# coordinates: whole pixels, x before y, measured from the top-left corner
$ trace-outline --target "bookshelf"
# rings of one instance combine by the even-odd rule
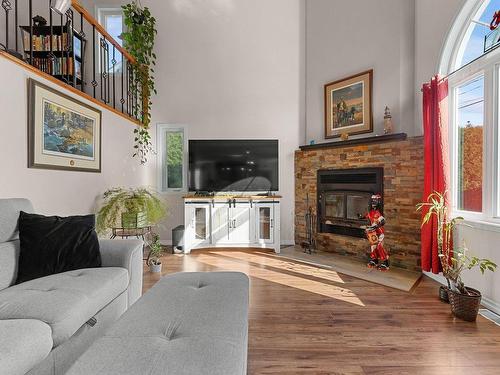
[[[79,87],[83,92],[84,86],[84,60],[86,44],[86,39],[73,29],[67,25],[61,26],[45,26],[32,26],[33,32],[31,36],[29,26],[20,26],[25,57],[28,62],[38,69],[53,76],[58,79],[74,87]],[[31,61],[30,54],[30,34],[33,47],[33,61]]]

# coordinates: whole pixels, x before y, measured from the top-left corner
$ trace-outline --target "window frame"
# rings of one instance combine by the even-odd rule
[[[95,5],[95,12],[98,23],[107,31],[106,27],[105,16],[111,16],[120,14],[122,19],[122,33],[125,29],[124,16],[123,11],[120,7],[108,5]],[[106,73],[111,75],[114,74],[121,74],[123,70],[123,64],[126,59],[123,55],[122,60],[120,65],[119,62],[118,57],[121,56],[118,50],[118,56],[114,55],[117,62],[118,67],[119,68],[115,67],[115,72],[113,73],[113,69],[111,68],[106,69]],[[103,36],[99,33],[96,33],[96,43],[98,63],[98,70],[101,74],[103,71],[101,63],[101,57],[100,38]],[[111,63],[112,58],[113,58],[111,50],[109,53],[109,62]]]
[[[166,193],[187,193],[187,188],[188,168],[187,164],[188,160],[188,145],[187,126],[180,124],[174,124],[158,123],[156,131],[157,168],[157,188],[159,192]],[[166,134],[169,132],[178,132],[181,131],[183,135],[182,175],[182,188],[168,188],[166,179],[168,175],[168,166],[166,162],[167,145],[166,144]]]
[[[449,93],[449,113],[450,175],[451,179],[450,184],[452,200],[451,215],[456,216],[462,216],[467,222],[476,223],[492,224],[496,226],[500,226],[500,182],[498,178],[500,174],[500,164],[498,160],[500,141],[499,127],[500,85],[500,50],[496,49],[472,62],[448,77]],[[456,124],[457,118],[457,93],[458,87],[481,75],[484,75],[484,108],[483,135],[483,165],[482,212],[476,212],[459,210],[457,206],[458,189],[458,128]]]

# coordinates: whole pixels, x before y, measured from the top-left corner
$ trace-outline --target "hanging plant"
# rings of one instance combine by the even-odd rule
[[[136,92],[139,98],[132,106],[134,116],[140,119],[141,124],[134,130],[134,152],[133,157],[139,157],[142,164],[146,163],[149,153],[154,152],[149,131],[151,119],[151,95],[157,93],[154,82],[154,67],[156,59],[156,55],[153,51],[155,38],[157,31],[155,28],[156,21],[147,7],[142,7],[139,1],[135,0],[130,3],[122,6],[124,14],[124,22],[126,31],[122,33],[121,37],[128,52],[136,59],[136,63],[130,65],[130,84],[132,92]]]

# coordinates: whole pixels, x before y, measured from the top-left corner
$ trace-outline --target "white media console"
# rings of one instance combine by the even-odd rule
[[[184,197],[185,215],[184,252],[189,254],[192,249],[212,247],[254,247],[274,249],[276,253],[280,253],[280,197],[276,196],[202,196],[190,195]]]

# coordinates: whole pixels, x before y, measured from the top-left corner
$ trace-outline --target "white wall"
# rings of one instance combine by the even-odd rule
[[[158,34],[155,47],[159,63],[156,69],[156,84],[158,92],[153,104],[153,123],[185,124],[190,139],[256,139],[280,139],[280,193],[283,197],[281,208],[281,237],[284,242],[293,242],[294,196],[294,152],[303,141],[303,36],[303,2],[299,0],[188,0],[154,1],[143,1],[143,5],[150,7],[158,22]],[[183,222],[183,207],[182,194],[165,194],[171,214],[164,224],[162,238],[169,241],[171,228]],[[150,182],[156,183],[156,168],[153,162],[150,166]]]
[[[307,55],[306,66],[306,141],[324,142],[324,84],[370,69],[374,69],[373,92],[373,110],[374,130],[376,134],[383,134],[383,119],[385,105],[389,106],[392,113],[396,132],[400,131],[413,135],[414,131],[413,104],[414,100],[413,87],[414,83],[413,72],[414,57],[413,38],[414,4],[413,0],[380,0],[376,1],[356,0],[345,1],[341,0],[306,0],[306,45]]]
[[[415,94],[415,134],[419,135],[423,134],[422,116],[422,101],[421,88],[423,83],[430,81],[431,77],[438,73],[438,69],[442,51],[448,33],[458,12],[461,8],[465,0],[439,0],[439,9],[436,10],[436,0],[415,0],[415,86],[414,90]]]
[[[61,171],[27,168],[27,115],[28,111],[27,96],[27,78],[32,77],[73,97],[73,94],[31,74],[16,64],[0,56],[0,112],[2,116],[0,122],[0,198],[25,197],[32,201],[36,211],[43,214],[69,215],[93,213],[95,206],[95,199],[107,189],[116,186],[139,186],[146,183],[146,169],[137,165],[137,161],[131,159],[133,124],[125,119],[99,107],[102,111],[102,173]],[[92,102],[86,103],[94,107]]]

